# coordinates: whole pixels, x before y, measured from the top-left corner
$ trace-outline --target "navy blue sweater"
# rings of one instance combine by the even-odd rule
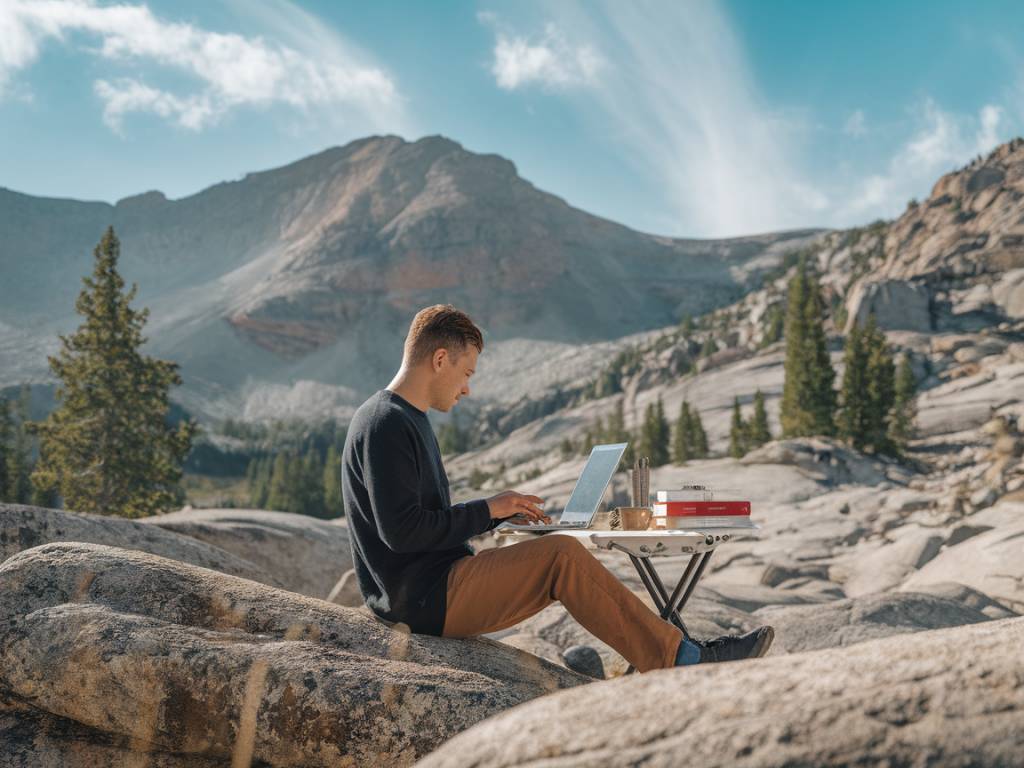
[[[396,393],[383,388],[358,407],[349,427],[342,455],[342,487],[344,507],[348,522],[356,577],[365,603],[378,615],[390,621],[406,623],[413,632],[441,636],[445,618],[447,575],[453,561],[475,553],[466,540],[490,529],[502,521],[490,519],[488,503],[483,499],[452,505],[439,447],[427,415]]]

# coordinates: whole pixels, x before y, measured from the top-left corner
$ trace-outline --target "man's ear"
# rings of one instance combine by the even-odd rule
[[[445,348],[439,348],[434,351],[432,359],[432,367],[435,372],[440,370],[446,357],[449,355]]]

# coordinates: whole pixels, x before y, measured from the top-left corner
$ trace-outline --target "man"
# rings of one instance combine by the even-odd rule
[[[467,637],[500,630],[517,624],[557,600],[590,632],[614,648],[640,672],[699,662],[724,661],[764,655],[774,638],[771,627],[761,627],[745,635],[701,641],[688,637],[677,627],[659,617],[610,573],[577,539],[555,533],[506,547],[475,553],[466,541],[511,517],[548,522],[539,497],[508,490],[488,498],[452,505],[438,444],[426,414],[431,407],[445,413],[470,392],[469,383],[484,345],[481,332],[466,315],[450,305],[436,305],[421,310],[413,319],[406,339],[401,367],[391,383],[362,404],[351,421],[343,452],[342,483],[358,584],[366,604],[382,619],[405,624],[413,632],[449,637]]]

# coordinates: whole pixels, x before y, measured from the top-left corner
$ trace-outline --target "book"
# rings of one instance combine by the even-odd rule
[[[754,525],[747,516],[665,516],[652,518],[652,528],[657,529],[693,529],[716,528],[754,528]]]
[[[751,506],[749,501],[670,501],[662,503],[656,503],[651,506],[654,517],[671,516],[744,516],[749,517],[751,513]]]
[[[713,498],[713,492],[704,486],[693,485],[671,490],[660,490],[656,492],[655,502],[694,501],[711,501]]]

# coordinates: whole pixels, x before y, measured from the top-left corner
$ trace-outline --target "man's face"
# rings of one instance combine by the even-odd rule
[[[475,346],[469,344],[458,357],[452,357],[447,350],[436,350],[432,362],[434,373],[431,408],[447,413],[461,397],[470,395],[469,380],[474,373],[479,352]]]

